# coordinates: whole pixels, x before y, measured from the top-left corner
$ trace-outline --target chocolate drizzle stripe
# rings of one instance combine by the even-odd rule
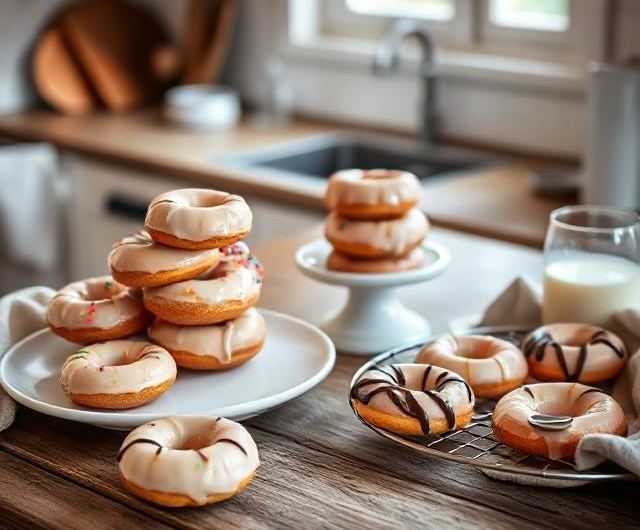
[[[140,438],[132,441],[120,450],[116,458],[116,462],[120,462],[125,452],[131,447],[136,444],[143,443],[154,445],[158,448],[156,452],[156,456],[160,454],[160,453],[164,447],[161,444],[154,440],[145,438]]]
[[[579,398],[590,393],[600,393],[605,394],[607,393],[602,390],[597,388],[589,388],[580,394]]]
[[[420,424],[422,432],[427,435],[430,432],[429,417],[427,413],[418,402],[409,390],[398,388],[390,389],[392,391],[390,396],[392,400],[406,415],[418,420]],[[399,399],[401,395],[403,399]]]
[[[248,454],[244,447],[238,442],[234,440],[227,438],[224,438],[217,440],[216,443],[229,443],[236,446],[239,449],[246,455]]]
[[[603,344],[607,346],[621,359],[625,357],[625,353],[624,349],[618,347],[611,342],[607,339],[603,338],[596,338],[594,341],[593,337],[589,345]]]
[[[583,343],[580,347],[578,359],[576,365],[574,372],[571,377],[570,381],[577,381],[584,368],[588,353],[588,345]]]
[[[448,428],[451,429],[455,426],[455,413],[450,403],[436,392],[429,390],[424,392],[431,397],[440,408],[444,414],[447,421]]]
[[[472,391],[470,386],[463,378],[459,377],[449,377],[440,383],[440,385],[435,389],[439,392],[447,383],[452,382],[456,382],[461,383],[464,385],[467,392],[468,401],[471,402],[472,400]]]
[[[389,365],[390,367],[393,371],[395,375],[395,379],[397,384],[400,386],[404,386],[406,383],[406,379],[404,375],[401,370],[397,366],[392,364],[393,365]]]
[[[435,387],[439,386],[441,380],[445,378],[449,375],[450,372],[446,371],[444,371],[438,376],[435,382]]]
[[[422,379],[421,384],[421,389],[423,392],[426,388],[426,384],[428,380],[428,378],[432,368],[432,365],[427,365],[425,368]]]
[[[528,386],[524,386],[523,388],[525,392],[527,392],[531,398],[535,401],[535,397],[533,393],[529,387]]]

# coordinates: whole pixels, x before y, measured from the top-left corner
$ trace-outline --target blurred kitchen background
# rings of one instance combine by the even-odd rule
[[[166,189],[195,186],[216,188],[245,195],[254,212],[255,224],[250,243],[257,245],[317,226],[324,216],[321,199],[326,176],[345,167],[386,167],[413,170],[423,179],[426,193],[423,208],[435,224],[535,247],[542,246],[549,211],[561,204],[587,202],[640,208],[640,0],[125,0],[3,0],[0,9],[0,294],[38,282],[56,287],[68,280],[106,273],[106,256],[113,242],[140,228],[148,201]]]

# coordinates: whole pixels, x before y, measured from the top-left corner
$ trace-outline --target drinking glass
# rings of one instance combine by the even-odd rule
[[[544,281],[542,319],[544,323],[567,322],[588,323],[604,327],[613,311],[640,307],[640,221],[637,212],[612,207],[584,205],[563,207],[552,212],[544,246]]]

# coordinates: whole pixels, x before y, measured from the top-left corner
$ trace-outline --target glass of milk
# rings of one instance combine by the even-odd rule
[[[614,311],[631,308],[640,308],[640,222],[636,212],[622,209],[599,206],[568,206],[553,211],[550,216],[550,222],[545,241],[544,256],[544,281],[542,317],[545,324],[557,322],[578,322],[604,326]]]

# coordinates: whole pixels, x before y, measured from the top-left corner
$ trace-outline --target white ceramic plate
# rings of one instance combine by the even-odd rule
[[[260,309],[266,321],[267,330],[264,348],[256,357],[238,368],[224,372],[202,372],[179,369],[177,381],[169,390],[154,401],[138,408],[116,412],[91,409],[74,404],[62,390],[59,384],[60,370],[66,358],[75,350],[76,346],[57,336],[47,329],[34,333],[13,346],[3,357],[0,363],[0,384],[19,403],[44,414],[108,428],[131,429],[148,421],[170,415],[194,413],[207,413],[237,420],[257,415],[297,397],[319,384],[330,373],[335,361],[335,349],[330,339],[317,328],[299,319],[287,315]]]
[[[353,287],[392,287],[412,284],[430,280],[440,275],[446,268],[450,260],[449,252],[442,246],[429,240],[420,245],[426,257],[423,264],[419,269],[401,272],[368,274],[331,271],[326,268],[326,261],[333,248],[325,238],[319,238],[299,248],[296,254],[296,263],[303,273],[320,282]]]

